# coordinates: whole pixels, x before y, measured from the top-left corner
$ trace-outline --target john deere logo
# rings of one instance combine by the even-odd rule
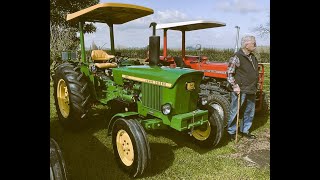
[[[195,88],[195,83],[193,82],[186,82],[186,89],[190,91],[194,90]]]
[[[166,87],[171,88],[172,86],[172,84],[170,83],[158,81],[147,79],[137,77],[126,75],[122,75],[122,78],[128,79],[141,82],[152,84]]]

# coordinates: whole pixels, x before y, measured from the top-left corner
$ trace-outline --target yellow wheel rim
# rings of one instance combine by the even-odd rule
[[[133,165],[132,164],[134,160],[134,151],[132,142],[128,133],[124,130],[119,130],[116,137],[116,143],[119,156],[122,162],[127,166]]]
[[[63,117],[66,118],[69,116],[70,110],[69,100],[68,89],[64,80],[62,79],[60,79],[58,83],[57,90],[57,98],[60,111]]]
[[[195,139],[202,141],[207,139],[209,136],[211,132],[211,129],[209,121],[208,123],[202,125],[194,129],[194,131],[192,131],[192,135],[193,135]]]

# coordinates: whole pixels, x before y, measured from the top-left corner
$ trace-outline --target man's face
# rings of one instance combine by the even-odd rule
[[[246,46],[247,50],[251,52],[253,52],[256,48],[256,41],[254,40],[250,41],[249,42]]]

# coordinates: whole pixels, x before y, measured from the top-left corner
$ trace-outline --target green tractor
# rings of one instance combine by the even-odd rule
[[[55,68],[53,76],[54,86],[54,96],[57,113],[60,121],[65,128],[83,128],[90,120],[88,113],[93,103],[97,103],[108,106],[112,117],[108,126],[108,135],[111,135],[114,153],[118,165],[125,171],[134,177],[142,175],[151,162],[151,153],[146,131],[157,129],[172,129],[189,134],[195,142],[201,146],[210,148],[214,147],[220,142],[223,132],[223,121],[209,99],[203,98],[199,99],[200,83],[204,74],[202,72],[191,69],[172,68],[159,66],[160,38],[153,33],[149,38],[149,65],[136,65],[129,63],[114,50],[114,41],[113,24],[122,24],[138,18],[152,14],[154,10],[144,7],[135,5],[118,3],[106,3],[95,5],[71,14],[67,14],[67,20],[79,23],[81,51],[81,60],[65,60]],[[83,30],[84,22],[94,22],[107,23],[110,29],[111,51],[114,55],[110,55],[102,50],[92,50],[90,58],[86,58]]]

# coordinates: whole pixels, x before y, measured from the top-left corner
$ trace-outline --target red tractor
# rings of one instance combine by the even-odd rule
[[[199,21],[192,21],[172,23],[160,24],[154,24],[158,30],[163,29],[163,54],[160,59],[163,65],[180,67],[183,68],[191,68],[196,70],[203,71],[205,76],[200,86],[201,90],[200,97],[203,95],[208,96],[216,102],[215,106],[224,120],[226,125],[229,116],[230,100],[230,94],[227,88],[227,74],[228,62],[216,62],[208,60],[208,57],[204,55],[200,55],[201,45],[197,43],[196,48],[199,52],[197,56],[186,55],[185,46],[185,32],[188,31],[198,30],[202,29],[220,27],[227,25],[221,22],[211,21],[197,20]],[[266,96],[265,92],[263,92],[264,76],[264,68],[263,64],[259,63],[259,77],[257,94],[256,103],[256,115],[265,115],[268,111],[268,100]],[[176,56],[176,57],[169,56],[167,53],[167,30],[174,30],[182,32],[182,52],[181,57]]]

